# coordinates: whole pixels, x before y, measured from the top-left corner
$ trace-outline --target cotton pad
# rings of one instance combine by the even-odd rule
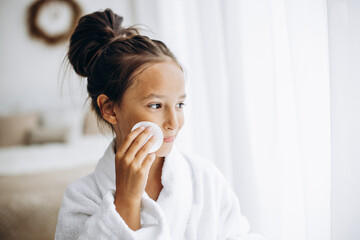
[[[157,137],[155,143],[149,151],[149,153],[152,153],[157,151],[161,146],[163,142],[163,134],[161,128],[157,125],[155,123],[146,121],[141,121],[143,122],[137,122],[139,123],[135,124],[131,131],[133,131],[141,126],[147,127],[150,126],[152,127],[152,131],[151,135],[147,138],[144,144],[154,135]]]

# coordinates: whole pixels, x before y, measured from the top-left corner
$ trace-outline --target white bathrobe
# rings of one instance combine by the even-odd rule
[[[262,239],[258,236],[248,234],[249,225],[245,217],[241,216],[238,199],[218,169],[211,163],[200,158],[183,154],[174,147],[169,155],[165,158],[161,179],[163,187],[157,201],[152,200],[144,191],[141,204],[141,229],[134,231],[130,229],[115,209],[114,201],[115,185],[115,157],[114,148],[115,140],[109,146],[97,165],[93,173],[78,180],[69,185],[64,195],[62,204],[59,214],[55,240],[87,239],[106,240],[119,239],[130,240],[134,239],[165,240],[198,240],[225,239]]]

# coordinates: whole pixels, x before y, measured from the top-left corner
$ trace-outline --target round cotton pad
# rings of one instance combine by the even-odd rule
[[[150,126],[152,127],[152,133],[146,140],[144,144],[145,144],[154,134],[157,138],[155,143],[149,151],[149,153],[152,153],[157,151],[161,146],[163,142],[163,134],[161,129],[159,126],[152,122],[143,121],[141,122],[137,122],[139,123],[135,124],[131,131],[133,131],[141,126],[147,127]]]

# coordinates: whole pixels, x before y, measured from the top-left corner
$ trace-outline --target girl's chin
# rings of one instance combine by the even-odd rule
[[[172,144],[164,144],[166,145],[162,145],[160,149],[155,152],[156,157],[165,157],[170,154],[170,153],[172,149]]]

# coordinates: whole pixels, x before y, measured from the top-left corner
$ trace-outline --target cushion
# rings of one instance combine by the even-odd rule
[[[26,144],[27,140],[28,132],[33,128],[37,126],[39,119],[39,114],[36,112],[29,113],[19,114],[8,116],[4,116],[0,117],[0,146],[22,145]]]
[[[43,127],[39,126],[30,130],[28,134],[28,144],[41,144],[55,142],[67,143],[70,139],[70,127],[56,127],[58,128],[52,127]]]
[[[42,132],[45,131],[47,136],[55,134],[56,135],[60,129],[64,129],[67,133],[69,142],[73,142],[77,141],[81,138],[82,132],[81,133],[83,121],[83,113],[81,110],[67,109],[59,109],[57,110],[49,110],[41,112],[41,125],[42,129],[37,129]],[[65,136],[57,136],[56,138],[58,139]],[[42,135],[44,133],[39,133]]]

